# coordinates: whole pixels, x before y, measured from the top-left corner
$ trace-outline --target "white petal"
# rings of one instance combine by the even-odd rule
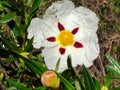
[[[45,44],[49,42],[45,40],[47,39],[46,38],[54,36],[52,37],[56,37],[57,34],[58,36],[59,31],[57,27],[57,23],[56,20],[52,19],[51,20],[47,19],[48,20],[42,20],[38,18],[35,18],[33,19],[32,20],[29,27],[28,28],[28,34],[27,38],[30,39],[34,36],[33,45],[34,48],[40,48],[42,46],[46,46],[50,47],[48,46],[52,47],[56,45],[56,43],[52,43],[50,42],[49,44]]]
[[[27,38],[30,39],[39,32],[39,29],[41,26],[40,27],[41,23],[41,19],[37,18],[33,18],[30,23],[29,27],[28,28],[28,34]]]
[[[82,65],[83,63],[86,67],[90,67],[91,66],[93,61],[98,57],[100,51],[99,48],[98,39],[96,33],[91,33],[91,35],[90,36],[86,36],[85,38],[85,35],[83,39],[80,39],[80,41],[77,41],[83,44],[83,48],[73,49],[71,50],[73,50],[71,54],[72,58],[72,61],[73,67],[77,66],[77,64],[78,64]]]
[[[47,38],[51,37],[55,37],[56,38],[58,36],[59,32],[57,25],[58,21],[54,19],[45,19],[47,20],[43,20],[42,26],[44,26],[42,29],[41,27],[44,38],[44,41],[42,45],[42,46],[47,47],[53,47],[59,44],[56,42],[50,42],[46,40]]]
[[[92,65],[92,61],[91,63],[88,58],[87,59],[85,51],[81,49],[81,51],[79,48],[79,50],[71,54],[72,62],[72,66],[74,67],[78,65],[83,65],[83,63],[86,67],[90,67]]]
[[[98,57],[100,51],[99,48],[98,39],[96,33],[92,33],[90,36],[88,41],[89,41],[87,50],[86,53],[88,59],[89,57],[89,61],[92,61]]]
[[[32,20],[29,27],[28,28],[28,34],[27,38],[30,39],[33,37],[34,37],[33,43],[33,47],[36,48],[40,48],[42,44],[43,39],[42,30],[43,29],[41,29],[43,25],[42,24],[42,20],[38,18],[36,18],[32,19]]]
[[[98,28],[98,23],[99,19],[98,18],[94,12],[86,8],[81,6],[81,7],[76,8],[75,13],[74,13],[77,17],[78,22],[82,23],[80,22],[82,22],[84,27],[87,29],[88,29],[92,32],[96,32],[96,31]]]
[[[58,72],[62,72],[68,68],[67,63],[67,59],[68,55],[67,52],[67,48],[65,54],[64,55],[60,55],[59,48],[61,47],[57,46],[52,48],[47,48],[43,49],[42,54],[44,56],[45,64],[47,65],[48,69],[53,70],[55,70],[56,62],[57,64],[58,59],[60,59],[60,63],[59,67]]]
[[[74,5],[71,1],[67,0],[62,0],[64,1],[58,1],[54,3],[47,9],[45,13],[44,18],[47,18],[51,16],[55,16],[58,17],[64,15],[68,13],[73,9],[74,9],[75,6]]]
[[[58,71],[58,72],[62,72],[67,69],[68,69],[67,60],[68,55],[64,54],[66,55],[61,56],[60,61],[60,65]]]
[[[98,18],[94,12],[84,7],[79,7],[75,9],[74,9],[70,12],[67,14],[60,17],[57,17],[57,18],[61,23],[62,21],[62,23],[65,27],[66,29],[71,30],[77,27],[78,27],[85,32],[89,33],[90,32],[96,32],[96,31],[98,27],[98,20],[99,22]]]
[[[43,57],[44,55],[45,64],[47,65],[48,69],[55,70],[55,67],[57,62],[59,58],[59,53],[57,52],[58,48],[59,47],[55,47],[51,48],[44,48],[42,52]]]

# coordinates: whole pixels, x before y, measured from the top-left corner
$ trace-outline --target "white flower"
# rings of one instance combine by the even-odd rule
[[[36,48],[40,48],[41,45],[45,47],[42,52],[43,57],[44,55],[45,62],[48,68],[54,70],[57,62],[60,57],[60,63],[59,70],[57,71],[61,72],[68,68],[67,65],[67,59],[68,55],[71,55],[72,62],[72,66],[75,67],[75,66],[84,64],[86,67],[90,67],[91,66],[94,59],[96,59],[99,53],[99,48],[98,39],[96,33],[97,28],[98,30],[98,19],[95,13],[90,10],[86,8],[81,6],[76,8],[72,2],[68,0],[63,0],[65,1],[59,1],[54,3],[47,9],[45,14],[43,17],[43,19],[34,18],[31,22],[31,23],[28,29],[28,37],[29,39],[33,37],[34,36],[33,46]]]

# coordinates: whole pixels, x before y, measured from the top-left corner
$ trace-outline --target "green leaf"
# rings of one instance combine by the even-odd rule
[[[16,13],[8,13],[10,14],[5,14],[4,17],[1,17],[0,22],[1,23],[6,23],[12,20],[13,18],[14,20],[15,14]]]
[[[36,11],[36,10],[39,6],[42,0],[34,0],[31,11],[30,12],[32,13]]]
[[[15,26],[12,30],[15,36],[18,37],[16,36],[21,36],[21,31],[20,31],[18,26],[16,24]]]
[[[8,83],[12,85],[21,90],[32,90],[29,88],[27,88],[21,84],[12,80],[8,79],[6,79]]]
[[[6,90],[18,90],[15,86],[11,86],[11,87],[6,88]]]
[[[96,90],[95,82],[93,81],[92,77],[84,65],[83,64],[84,77],[84,82],[86,90]]]
[[[18,37],[16,36],[21,36],[23,31],[25,30],[27,26],[25,25],[21,25],[19,26],[15,25],[15,27],[11,30],[13,31],[15,36]]]
[[[43,72],[42,73],[48,70],[45,65],[45,64],[38,61],[32,60],[32,62],[36,67],[37,69],[38,67],[39,71]]]
[[[34,89],[36,90],[46,90],[46,87],[41,86],[36,88]]]
[[[75,87],[69,82],[60,74],[56,72],[56,73],[65,86],[67,90],[75,90]]]
[[[12,62],[18,60],[18,59],[13,57],[9,57],[10,58],[6,58],[6,60],[3,61],[5,62]]]
[[[120,10],[120,0],[115,0],[115,6],[119,8]]]
[[[116,88],[112,88],[112,90],[120,90],[120,87]]]
[[[110,71],[107,76],[105,86],[109,87],[112,81],[112,77],[111,79],[113,73],[114,72]]]
[[[32,0],[28,0],[27,3],[28,6],[31,4]]]
[[[100,83],[96,80],[94,78],[95,86],[97,89],[97,90],[101,90],[101,88]]]
[[[21,7],[23,8],[25,8],[21,6],[23,5],[20,3],[22,1],[20,0],[16,2],[15,0],[7,0],[7,2],[12,6],[8,7],[7,7],[10,11],[14,12],[18,15],[21,15],[22,14]],[[6,0],[4,0],[4,1],[5,1]]]
[[[38,8],[42,0],[34,0],[30,13],[30,16],[28,17],[28,21],[32,20],[31,19],[35,14],[35,12]]]
[[[120,46],[118,46],[117,45],[116,50],[120,52]]]
[[[106,67],[112,70],[118,74],[120,75],[120,66],[118,62],[109,55],[106,55],[106,56],[109,61],[113,66],[106,65],[108,66]]]
[[[107,68],[117,74],[120,75],[120,71],[113,66],[107,65],[106,64],[106,68]]]
[[[72,63],[71,56],[68,56],[67,61],[68,68],[69,68],[72,73],[73,77],[74,75],[75,77],[76,73],[73,67],[72,68]]]
[[[18,54],[17,54],[26,64],[32,71],[39,75],[42,75],[44,71],[45,72],[47,69],[43,63],[36,61],[30,59],[30,60]]]
[[[60,57],[59,60],[57,62],[55,69],[55,71],[58,71],[60,62]]]
[[[12,6],[8,3],[4,1],[0,1],[0,5],[11,7]]]
[[[77,74],[74,79],[75,86],[76,90],[85,90],[85,88],[84,84],[81,79],[81,75],[79,74]]]
[[[29,52],[32,46],[33,40],[33,38],[29,40],[27,40],[26,46],[24,48],[24,52]]]
[[[74,83],[75,81],[75,84],[76,90],[84,90],[81,88],[80,79],[75,79]]]
[[[15,52],[20,52],[20,51],[19,47],[15,46],[17,45],[11,41],[7,40],[8,39],[1,38],[3,43],[4,43],[4,45],[8,47],[10,49]]]

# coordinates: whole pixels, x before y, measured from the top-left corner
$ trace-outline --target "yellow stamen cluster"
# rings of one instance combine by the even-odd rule
[[[74,41],[74,36],[71,32],[66,30],[62,30],[61,32],[60,30],[60,33],[57,38],[57,40],[63,48],[64,47],[65,47],[69,45],[73,45]]]

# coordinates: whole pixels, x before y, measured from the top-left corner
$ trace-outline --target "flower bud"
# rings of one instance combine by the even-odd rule
[[[26,58],[28,58],[28,53],[27,52],[23,52],[19,54]]]
[[[20,54],[20,55],[26,58],[28,58],[28,53],[27,52],[23,52],[21,53]],[[21,67],[23,67],[24,69],[25,65],[24,61],[20,58],[20,63]]]
[[[0,81],[2,81],[2,80],[4,76],[4,75],[1,71],[0,74]]]
[[[55,89],[58,89],[60,85],[60,79],[59,78],[54,71],[46,71],[46,73],[45,71],[41,77],[41,81],[43,85],[43,86]]]
[[[106,86],[102,86],[101,90],[108,90],[108,87]]]

